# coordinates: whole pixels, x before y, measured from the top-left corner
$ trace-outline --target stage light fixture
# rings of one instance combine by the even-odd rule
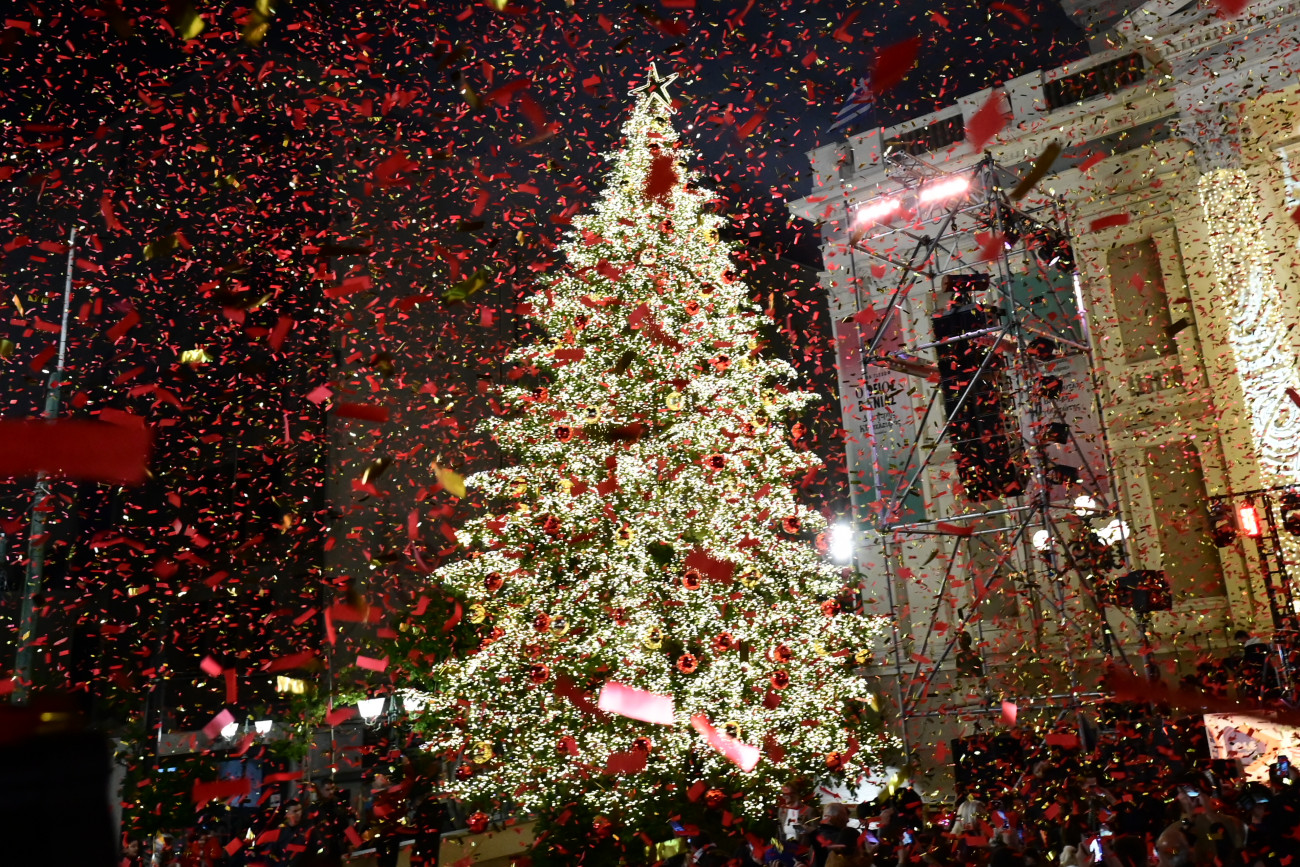
[[[1279,507],[1282,525],[1286,531],[1292,535],[1300,536],[1300,495],[1293,493],[1286,493],[1281,497]]]
[[[1039,438],[1040,442],[1047,444],[1063,444],[1069,441],[1071,432],[1068,424],[1061,422],[1051,422],[1044,425],[1040,431]]]
[[[1113,546],[1121,542],[1129,536],[1129,529],[1126,523],[1120,518],[1114,518],[1107,524],[1096,531],[1096,535],[1104,544]]]
[[[968,191],[970,187],[970,179],[966,177],[953,177],[938,182],[932,183],[920,190],[918,197],[919,202],[924,204],[958,196]]]
[[[841,522],[831,526],[829,552],[832,561],[839,563],[847,563],[852,560],[854,547],[852,529],[849,524]]]
[[[1235,540],[1238,534],[1237,527],[1232,515],[1231,509],[1223,502],[1214,502],[1208,506],[1208,515],[1211,526],[1211,536],[1216,547],[1222,548],[1231,545]]]
[[[231,722],[222,727],[220,731],[220,736],[224,739],[233,739],[238,732],[239,726],[239,722]]]
[[[270,732],[273,726],[273,720],[258,720],[254,722],[254,727],[257,734],[261,736],[264,736]]]
[[[1039,529],[1034,532],[1031,537],[1031,543],[1036,551],[1043,552],[1048,550],[1051,546],[1051,532],[1045,529]]]
[[[1049,482],[1053,485],[1066,486],[1077,483],[1080,477],[1080,472],[1078,468],[1073,466],[1061,464],[1055,464],[1047,468],[1046,475]]]
[[[1099,509],[1099,504],[1094,498],[1085,494],[1078,496],[1074,501],[1073,508],[1077,516],[1084,517],[1096,513]]]
[[[870,223],[877,223],[900,209],[900,201],[895,198],[887,198],[864,205],[856,211],[855,222],[856,226],[864,226]]]
[[[1262,535],[1262,531],[1257,511],[1253,503],[1244,503],[1239,506],[1237,511],[1240,530],[1242,535],[1254,538],[1258,538]]]

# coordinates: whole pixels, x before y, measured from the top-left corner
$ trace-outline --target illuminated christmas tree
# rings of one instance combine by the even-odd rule
[[[430,730],[436,747],[465,758],[452,786],[471,804],[507,800],[538,811],[572,807],[584,816],[599,816],[634,829],[658,822],[673,803],[708,801],[736,815],[756,816],[775,803],[781,785],[793,778],[856,778],[878,760],[886,739],[854,724],[855,707],[870,694],[858,671],[882,623],[856,613],[844,574],[817,552],[826,528],[822,515],[796,503],[794,484],[820,465],[814,454],[794,449],[785,419],[816,397],[787,387],[793,368],[759,354],[763,312],[752,304],[717,233],[723,218],[709,213],[672,123],[665,81],[653,70],[624,129],[603,197],[589,214],[577,216],[563,248],[568,266],[530,298],[531,316],[551,338],[515,352],[510,360],[543,385],[505,390],[506,416],[488,422],[499,445],[517,464],[467,479],[488,510],[458,533],[467,555],[436,573],[487,635],[479,650],[434,670]]]

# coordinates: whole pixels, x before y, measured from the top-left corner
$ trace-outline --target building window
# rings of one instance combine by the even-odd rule
[[[1225,594],[1220,560],[1210,534],[1206,492],[1200,459],[1194,447],[1185,441],[1176,441],[1146,450],[1148,488],[1151,494],[1152,518],[1157,530],[1163,556],[1160,566],[1165,571],[1175,598],[1221,596]]]
[[[1177,348],[1171,336],[1171,319],[1158,248],[1151,237],[1136,242],[1118,246],[1108,252],[1108,265],[1116,314],[1127,363],[1143,362],[1174,354]]]
[[[914,155],[918,155],[937,151],[964,140],[966,136],[963,118],[960,114],[953,117],[936,121],[926,126],[897,135],[885,141],[886,150],[903,152]]]
[[[1105,94],[1113,93],[1139,82],[1145,78],[1145,67],[1142,57],[1137,54],[1130,54],[1112,61],[1043,83],[1044,99],[1049,109],[1056,109]]]

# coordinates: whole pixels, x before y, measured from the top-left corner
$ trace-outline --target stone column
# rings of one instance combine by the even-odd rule
[[[1300,483],[1300,408],[1287,391],[1300,397],[1300,365],[1287,334],[1281,308],[1283,296],[1272,266],[1266,223],[1261,217],[1261,200],[1241,160],[1238,133],[1241,101],[1207,102],[1180,94],[1181,128],[1195,148],[1202,171],[1197,186],[1210,256],[1211,277],[1216,287],[1251,424],[1251,431],[1264,483]]]

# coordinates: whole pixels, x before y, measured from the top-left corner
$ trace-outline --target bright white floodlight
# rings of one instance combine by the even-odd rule
[[[365,722],[370,723],[377,719],[382,713],[386,699],[382,697],[375,698],[363,699],[357,702],[358,711]]]
[[[1047,550],[1051,545],[1051,533],[1045,529],[1039,529],[1032,534],[1031,541],[1034,549],[1041,552]]]
[[[1073,507],[1076,514],[1082,518],[1099,511],[1098,502],[1092,497],[1085,494],[1077,497],[1073,503]]]
[[[1129,534],[1128,528],[1125,522],[1119,518],[1115,518],[1106,525],[1097,530],[1096,534],[1103,544],[1110,545],[1114,545],[1127,538]]]
[[[230,722],[221,728],[220,733],[221,737],[225,739],[232,739],[237,734],[239,727],[239,722]]]
[[[921,189],[918,198],[921,203],[927,203],[949,198],[965,193],[970,188],[970,180],[965,177],[953,177],[927,186]]]
[[[892,214],[900,208],[900,201],[894,198],[886,198],[861,207],[855,213],[855,223],[860,226],[880,221]]]
[[[254,727],[257,734],[263,736],[270,732],[273,726],[273,720],[258,720],[254,722]]]
[[[830,527],[830,538],[829,553],[832,560],[838,563],[848,563],[852,559],[854,549],[852,527],[846,523],[836,523]]]

